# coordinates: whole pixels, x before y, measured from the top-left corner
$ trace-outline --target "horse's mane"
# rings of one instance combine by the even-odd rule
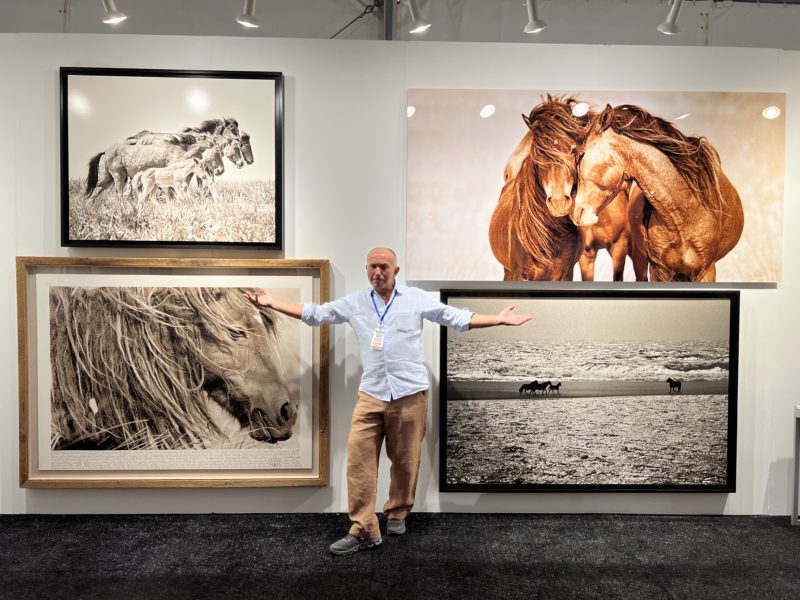
[[[212,119],[204,120],[198,127],[188,127],[181,130],[182,133],[208,133],[216,135],[222,133],[227,130],[238,136],[239,134],[238,122],[235,118],[229,117],[219,119]]]
[[[527,118],[523,117],[532,134],[531,153],[534,163],[537,167],[564,166],[574,173],[576,169],[576,163],[573,148],[586,136],[586,128],[589,120],[588,116],[576,117],[571,110],[579,101],[571,97],[554,97],[548,94],[538,106],[534,107]]]
[[[143,130],[138,133],[125,139],[125,143],[129,145],[150,145],[162,143],[166,143],[178,146],[185,150],[194,145],[197,141],[197,137],[192,133],[163,133],[151,132],[148,130]]]
[[[512,185],[515,186],[516,197],[511,210],[511,225],[518,240],[525,251],[538,266],[546,269],[563,251],[564,247],[573,244],[576,236],[576,226],[566,217],[553,217],[546,207],[545,193],[538,179],[534,174],[533,159],[526,155]]]
[[[651,145],[667,156],[694,193],[709,208],[718,210],[721,203],[721,195],[717,173],[721,166],[718,154],[705,137],[697,137],[687,136],[671,123],[650,113],[639,106],[626,104],[614,107],[608,106],[599,114],[594,116],[587,131],[600,133],[611,127],[614,132],[639,142]]]
[[[220,288],[111,288],[53,287],[50,291],[50,314],[52,381],[52,448],[82,447],[138,449],[195,447],[210,435],[220,433],[207,410],[205,393],[202,388],[210,362],[203,354],[202,343],[233,349],[235,332],[244,332],[243,324],[231,319],[239,304],[245,302],[239,290]],[[274,334],[275,316],[262,310],[262,320],[270,334]],[[225,373],[214,373],[224,379]]]
[[[131,145],[150,145],[164,143],[176,145],[186,150],[205,137],[229,134],[234,138],[238,138],[239,134],[238,123],[235,118],[230,118],[204,120],[198,127],[185,127],[178,133],[154,132],[144,130],[126,138],[124,143]]]

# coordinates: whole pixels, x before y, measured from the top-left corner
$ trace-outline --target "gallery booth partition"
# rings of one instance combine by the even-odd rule
[[[367,286],[363,259],[370,248],[387,245],[398,251],[401,280],[457,307],[492,308],[516,302],[535,315],[526,339],[463,338],[426,323],[422,339],[432,390],[415,511],[432,512],[790,514],[796,376],[795,341],[800,335],[800,269],[794,232],[800,224],[799,52],[762,49],[392,42],[250,38],[23,34],[1,34],[0,55],[5,93],[0,96],[5,125],[0,141],[1,239],[6,292],[0,301],[8,335],[0,347],[6,392],[0,411],[0,512],[5,513],[345,512],[346,508],[346,439],[361,372],[358,344],[346,325],[320,331],[298,326],[288,334],[299,358],[288,360],[288,388],[304,391],[309,405],[282,402],[273,418],[265,408],[248,416],[272,428],[241,439],[268,442],[283,454],[273,468],[249,468],[247,447],[217,453],[225,468],[209,486],[208,465],[163,465],[136,457],[92,466],[98,473],[68,475],[84,484],[62,487],[40,461],[70,462],[57,447],[73,433],[68,427],[54,437],[50,422],[28,412],[49,406],[35,388],[48,371],[47,331],[60,331],[65,301],[95,302],[82,287],[113,288],[121,303],[145,302],[132,289],[174,304],[238,307],[244,290],[275,284],[297,303],[337,298]],[[738,242],[714,264],[715,277],[684,275],[677,281],[644,281],[627,260],[621,281],[611,282],[615,264],[604,249],[597,254],[595,282],[585,281],[579,264],[560,281],[534,277],[531,264],[503,256],[502,228],[490,231],[518,174],[531,166],[526,137],[547,97],[587,104],[586,118],[601,114],[606,105],[641,107],[689,136],[706,137],[743,206]],[[148,207],[131,205],[100,226],[86,219],[106,211],[117,188],[111,172],[91,202],[69,185],[90,176],[90,162],[97,154],[95,182],[103,182],[104,165],[158,132],[228,142],[223,174],[182,155],[191,185],[157,183],[158,172],[140,176],[136,189],[151,194]],[[68,114],[68,140],[62,128],[63,76],[76,91],[88,76],[103,79],[96,95],[88,84],[82,109]],[[171,99],[190,95],[192,76],[222,86],[209,104],[196,94],[187,111],[166,124]],[[144,224],[164,223],[184,236],[130,245],[123,238]],[[227,324],[226,339],[242,345],[249,335],[267,335],[268,318],[245,326]],[[601,441],[589,424],[600,417],[614,427],[627,423],[631,438],[616,445],[612,435]],[[98,392],[81,397],[85,423],[95,423],[105,406]],[[240,216],[215,229],[206,220],[215,200]],[[652,425],[675,455],[667,459],[642,441]],[[587,382],[596,382],[620,402],[590,403]],[[236,241],[252,225],[270,232],[252,245]],[[508,431],[524,420],[536,436],[511,440]],[[588,203],[573,216],[588,223],[604,209]],[[672,320],[683,337],[645,336],[643,328],[666,332]],[[638,469],[617,469],[614,457],[638,456]],[[625,416],[633,405],[650,407],[646,422]],[[388,489],[388,461],[383,456],[378,496]],[[102,327],[101,314],[85,312],[86,330]],[[651,247],[649,268],[670,262]],[[619,115],[608,114],[609,128],[620,134]],[[255,196],[273,203],[251,206],[244,201]],[[770,105],[780,110],[774,120],[761,113]],[[491,103],[495,113],[484,119],[478,112]],[[124,105],[124,97],[136,95],[135,109]],[[661,197],[644,183],[643,197]],[[595,337],[575,338],[581,327]],[[236,100],[236,114],[223,112]]]

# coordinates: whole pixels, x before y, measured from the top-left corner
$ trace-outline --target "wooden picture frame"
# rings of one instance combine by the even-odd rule
[[[329,262],[325,260],[81,258],[17,257],[20,436],[20,483],[21,487],[66,488],[119,487],[236,487],[325,486],[329,479],[328,327],[312,328],[270,309],[258,309],[244,297],[244,291],[267,287],[276,299],[292,302],[326,302],[329,294]]]
[[[124,69],[61,67],[60,72],[61,140],[61,246],[120,247],[203,247],[236,246],[281,250],[283,242],[283,74],[276,72]]]
[[[739,291],[514,291],[442,290],[442,302],[493,315],[512,303],[519,314],[533,314],[533,320],[522,326],[460,332],[441,330],[440,491],[677,492],[734,492],[736,488],[736,445]]]

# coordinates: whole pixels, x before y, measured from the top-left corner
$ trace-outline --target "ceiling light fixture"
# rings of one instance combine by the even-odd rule
[[[412,34],[424,32],[431,27],[431,23],[425,19],[419,16],[419,11],[415,4],[416,0],[407,0],[407,3],[411,22],[409,26],[408,32]]]
[[[780,116],[781,112],[780,108],[776,106],[769,106],[764,108],[762,112],[762,116],[767,119],[775,119]]]
[[[256,0],[245,0],[242,14],[235,19],[238,23],[246,27],[253,28],[258,28],[259,25],[255,17],[255,12]]]
[[[547,23],[545,21],[538,19],[536,4],[535,0],[526,0],[525,4],[526,4],[529,21],[523,30],[526,33],[532,34],[541,32],[543,30],[547,27]]]
[[[102,19],[102,23],[114,25],[127,19],[127,15],[116,8],[115,0],[101,0],[102,5],[105,13]]]
[[[670,10],[666,21],[657,26],[657,30],[666,35],[675,35],[679,34],[681,30],[677,24],[677,20],[682,6],[683,0],[671,0]]]

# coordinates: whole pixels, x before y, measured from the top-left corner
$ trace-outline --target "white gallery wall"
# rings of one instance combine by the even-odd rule
[[[783,265],[783,280],[776,286],[742,286],[736,494],[554,494],[438,493],[438,330],[429,324],[424,340],[434,389],[416,508],[420,511],[789,514],[793,408],[799,401],[796,349],[800,333],[800,244],[793,233],[800,228],[800,78],[800,52],[749,49],[511,44],[434,43],[96,35],[2,34],[0,38],[0,183],[1,321],[6,335],[0,341],[0,377],[5,383],[0,401],[0,513],[283,512],[346,512],[345,451],[349,421],[360,376],[360,360],[355,340],[345,325],[332,329],[330,409],[331,482],[328,487],[287,489],[27,490],[18,487],[18,387],[14,256],[84,256],[329,258],[332,266],[332,295],[339,296],[367,286],[363,265],[367,249],[386,244],[405,256],[405,96],[407,88],[773,91],[788,92]],[[248,250],[66,249],[59,246],[59,107],[58,68],[64,66],[283,71],[286,78],[285,166],[285,252],[281,254]],[[378,502],[385,500],[389,466],[383,457]]]

